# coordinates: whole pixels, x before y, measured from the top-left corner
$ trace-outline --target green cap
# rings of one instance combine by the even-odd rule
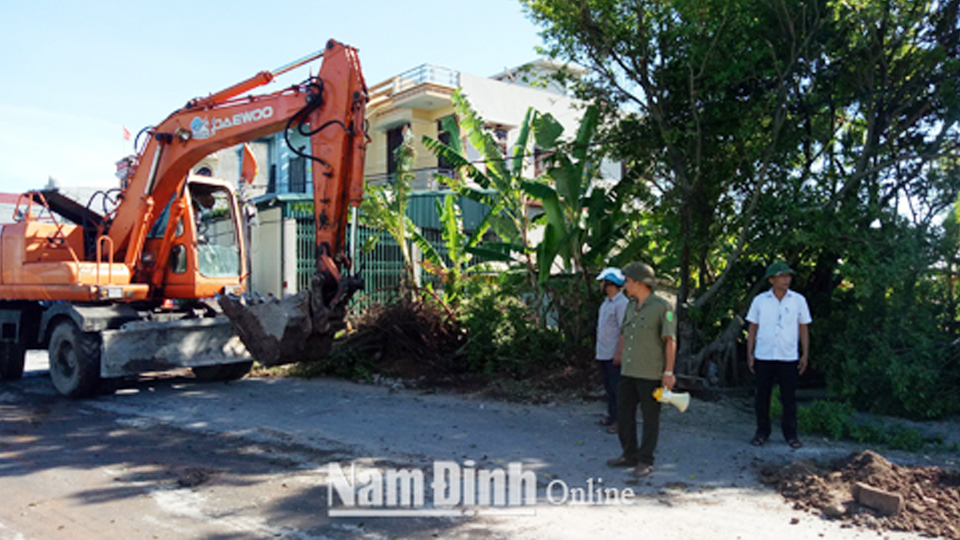
[[[779,261],[770,265],[767,269],[765,274],[764,279],[768,279],[775,276],[782,274],[794,274],[794,272],[785,262]]]
[[[642,262],[634,262],[623,269],[623,275],[631,279],[645,284],[652,288],[657,284],[654,271],[652,267]]]

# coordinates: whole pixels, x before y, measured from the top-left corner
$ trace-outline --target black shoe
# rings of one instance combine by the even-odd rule
[[[611,467],[633,467],[639,464],[639,459],[634,459],[628,458],[624,456],[621,456],[613,459],[607,460],[606,464]]]
[[[636,478],[640,478],[648,476],[653,472],[653,465],[640,463],[636,466],[632,474]]]

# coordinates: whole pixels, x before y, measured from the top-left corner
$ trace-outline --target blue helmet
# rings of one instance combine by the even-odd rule
[[[618,286],[623,286],[625,279],[623,273],[619,268],[609,267],[601,271],[597,278],[597,281],[607,280]]]

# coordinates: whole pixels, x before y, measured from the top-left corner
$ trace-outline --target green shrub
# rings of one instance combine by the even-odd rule
[[[852,417],[855,411],[848,403],[817,400],[808,407],[799,407],[798,412],[798,424],[800,429],[806,433],[823,435],[835,440],[845,439],[851,431]]]
[[[516,378],[524,377],[539,369],[555,366],[562,361],[560,334],[543,326],[530,308],[517,298],[500,294],[499,290],[491,287],[461,303],[459,316],[461,327],[466,331],[466,342],[459,350],[469,372],[510,375]]]
[[[834,291],[827,307],[821,309],[827,316],[814,322],[811,332],[814,366],[825,373],[831,393],[848,401],[859,410],[918,419],[936,419],[960,412],[960,395],[955,391],[960,383],[960,347],[957,340],[958,331],[956,301],[936,273],[918,273],[902,264],[866,265],[864,271],[848,263],[841,271],[854,285]],[[889,256],[897,256],[898,251],[892,249]],[[890,283],[903,283],[894,289]]]

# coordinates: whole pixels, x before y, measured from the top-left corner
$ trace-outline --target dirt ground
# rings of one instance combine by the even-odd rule
[[[952,459],[942,460],[948,467],[896,465],[876,451],[868,449],[849,453],[846,457],[827,459],[795,459],[757,465],[756,472],[759,481],[777,490],[794,509],[824,519],[841,523],[841,527],[871,530],[879,532],[894,531],[960,540],[960,473]],[[579,399],[601,403],[603,391],[592,382],[593,373],[583,370],[568,370],[551,374],[540,381],[535,392],[525,393],[499,379],[487,385],[482,393],[498,399],[547,403],[553,400]],[[698,395],[715,403],[709,409],[714,418],[702,415],[698,418],[700,424],[720,425],[744,421],[746,409],[751,406],[744,394],[722,393]],[[895,515],[887,515],[876,509],[858,503],[853,493],[858,482],[903,497],[903,509]],[[911,426],[917,429],[942,435],[953,430],[953,422],[942,423],[930,422]],[[377,377],[375,382],[386,385],[415,387],[424,385],[423,380]],[[477,390],[477,386],[466,381],[452,381],[444,390],[463,393]],[[671,482],[664,487],[684,490],[690,487],[686,482]],[[907,453],[898,453],[898,459],[907,462],[912,461]],[[941,458],[948,454],[940,448]],[[436,381],[428,381],[427,386],[433,386]]]
[[[761,479],[777,488],[787,500],[794,501],[794,508],[871,529],[917,532],[930,536],[960,539],[960,473],[936,467],[908,467],[896,465],[874,451],[863,451],[833,463],[829,468],[822,468],[809,461],[797,461],[786,467],[764,467],[760,472]],[[858,504],[853,495],[853,488],[859,482],[903,497],[904,507],[900,514],[887,516],[871,508]]]

